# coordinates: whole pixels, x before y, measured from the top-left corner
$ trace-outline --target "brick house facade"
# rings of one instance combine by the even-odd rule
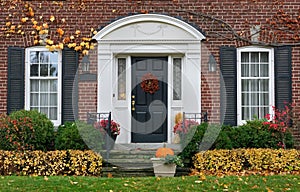
[[[293,44],[298,41],[286,38],[275,40],[267,33],[258,33],[258,39],[247,38],[252,42],[236,37],[249,37],[254,26],[260,27],[269,26],[269,21],[281,10],[295,17],[299,16],[300,5],[294,0],[287,0],[281,3],[266,1],[190,1],[153,1],[91,1],[66,1],[32,1],[2,2],[0,22],[2,29],[0,37],[1,43],[0,55],[2,59],[0,63],[0,113],[9,113],[14,110],[24,108],[42,108],[50,115],[55,116],[57,125],[66,121],[71,121],[78,118],[84,120],[87,112],[114,111],[121,116],[127,111],[130,117],[131,92],[125,92],[127,99],[118,98],[118,88],[100,90],[104,86],[117,87],[123,85],[116,80],[119,68],[114,67],[109,70],[100,63],[106,61],[111,65],[121,66],[124,60],[126,69],[130,68],[133,58],[140,59],[144,57],[162,57],[174,65],[179,62],[187,82],[191,82],[189,76],[194,78],[192,83],[185,84],[184,76],[179,88],[182,98],[174,99],[173,91],[169,91],[167,99],[168,105],[167,141],[172,142],[172,128],[175,114],[179,111],[208,112],[209,122],[237,125],[249,117],[256,115],[260,117],[271,111],[271,105],[282,108],[285,102],[296,103],[295,110],[296,118],[300,112],[299,104],[300,96],[300,46],[275,46],[275,43]],[[56,42],[63,38],[58,35],[57,28],[62,28],[64,32],[63,37],[72,35],[77,38],[94,36],[95,49],[89,51],[89,72],[81,71],[83,55],[68,48],[66,43],[64,49],[55,54],[48,54],[48,71],[42,74],[43,59],[41,55],[33,62],[34,53],[47,52],[44,46],[37,46],[35,41],[37,33],[30,18],[35,18],[38,24],[49,23],[49,37]],[[188,92],[184,92],[184,87],[195,86],[199,92],[195,94],[195,100],[192,105]],[[175,80],[170,78],[175,76],[175,69],[170,67],[167,70],[168,78],[175,90]],[[129,27],[136,27],[137,37],[122,33],[132,29]],[[126,135],[120,142],[131,143],[130,137]],[[107,52],[108,60],[101,54],[109,49],[116,51]],[[132,46],[131,41],[142,49],[127,48]],[[164,24],[157,32],[153,28],[159,24]],[[299,130],[294,130],[295,138],[300,138]],[[91,36],[91,28],[97,29],[98,33]],[[125,85],[129,91],[131,85],[128,81]],[[19,21],[27,16],[28,22]],[[30,15],[30,7],[34,11],[34,15]],[[119,45],[128,45],[124,47],[113,48]],[[57,90],[52,90],[53,81]],[[131,80],[127,73],[125,80]],[[22,24],[20,34],[18,24]],[[13,25],[17,28],[9,31]],[[46,97],[48,102],[42,104]],[[195,68],[189,67],[196,64]],[[140,24],[140,28],[134,24]],[[161,48],[161,52],[155,51]],[[169,50],[164,45],[164,41]]]

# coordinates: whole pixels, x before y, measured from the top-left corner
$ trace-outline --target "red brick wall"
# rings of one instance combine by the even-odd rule
[[[293,131],[294,133],[294,137],[298,138],[297,139],[297,146],[300,146],[300,47],[296,47],[293,49],[292,58],[293,63],[292,70],[292,85],[293,101],[294,105],[295,103],[294,112],[294,121],[296,125],[295,126]]]
[[[90,0],[58,1],[21,1],[12,6],[8,5],[10,1],[1,2],[0,23],[1,28],[5,27],[6,21],[12,21],[16,26],[20,21],[21,17],[25,17],[23,12],[26,3],[30,3],[34,9],[36,21],[47,20],[50,25],[64,18],[67,22],[56,25],[64,29],[66,34],[71,35],[77,30],[81,31],[82,36],[86,36],[90,34],[90,29],[106,25],[113,19],[133,13],[160,13],[172,16],[179,16],[184,20],[196,25],[209,35],[202,45],[202,83],[201,87],[202,93],[202,110],[209,112],[209,119],[213,122],[219,122],[220,117],[219,78],[219,64],[216,72],[209,72],[207,67],[208,57],[211,53],[215,56],[217,62],[219,63],[219,47],[225,45],[243,46],[248,44],[238,40],[232,41],[233,35],[221,25],[213,25],[211,20],[189,14],[189,12],[197,14],[204,13],[226,22],[231,26],[239,33],[249,34],[250,27],[254,25],[266,25],[266,18],[272,18],[279,8],[290,14],[295,15],[299,14],[300,5],[297,0],[286,0],[283,5],[274,5],[275,1],[263,0],[214,0],[210,1],[198,0],[166,0],[162,1],[148,0],[143,1],[131,0],[104,0],[100,1]],[[33,36],[29,33],[22,35],[11,34],[8,38],[6,33],[1,29],[0,34],[0,112],[6,112],[7,72],[7,46],[13,46],[28,47],[33,45]],[[79,84],[79,115],[84,120],[85,113],[90,110],[96,110],[97,96],[97,86],[96,82],[84,82],[80,81]],[[300,108],[299,104],[300,98],[300,50],[299,46],[293,49],[293,100],[296,104],[296,114],[300,114]],[[96,74],[96,52],[91,52],[92,68],[91,72]],[[32,31],[32,23],[28,22],[22,27],[28,31]],[[48,20],[52,14],[56,20],[52,23]],[[262,36],[262,40],[268,41],[271,39],[267,36]],[[51,33],[52,39],[56,37],[55,29]],[[11,10],[6,11],[10,6]]]
[[[80,78],[82,74],[84,74],[81,69],[81,64],[83,63],[80,63],[79,70],[79,89],[78,87],[79,93],[79,99],[78,104],[79,112],[78,110],[79,119],[82,120],[86,120],[87,114],[87,112],[97,112],[97,80],[95,81],[85,81]],[[96,75],[97,75],[97,50],[96,48],[93,50],[89,51],[90,70],[89,73]]]

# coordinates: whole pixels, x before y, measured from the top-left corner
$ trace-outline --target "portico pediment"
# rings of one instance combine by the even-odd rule
[[[93,38],[99,41],[103,40],[106,41],[113,40],[111,41],[122,40],[176,40],[174,41],[182,40],[187,41],[193,40],[200,41],[205,38],[203,34],[195,28],[187,23],[178,19],[171,17],[163,15],[149,14],[143,15],[136,15],[123,18],[112,23],[104,28],[98,33]]]

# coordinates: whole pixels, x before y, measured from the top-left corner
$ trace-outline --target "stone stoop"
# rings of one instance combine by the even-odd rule
[[[101,152],[104,161],[103,163],[102,176],[105,177],[109,176],[116,177],[135,177],[154,176],[153,164],[150,159],[156,156],[155,155],[156,149],[132,149],[126,150],[118,149],[114,149],[110,151],[109,157],[110,158],[106,159],[106,151]],[[177,168],[178,171],[177,176],[182,175],[188,175],[190,171],[185,168]]]
[[[109,157],[107,160],[106,156],[106,152],[104,151],[102,156],[104,158],[102,174],[105,177],[109,175],[115,177],[123,177],[144,176],[154,176],[152,161],[149,159],[155,156],[155,154],[156,150],[146,149],[139,149],[121,150],[115,149],[110,151]]]

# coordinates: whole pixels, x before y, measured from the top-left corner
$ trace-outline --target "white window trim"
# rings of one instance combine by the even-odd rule
[[[246,120],[242,120],[242,114],[241,105],[242,101],[241,96],[241,53],[244,52],[269,52],[269,62],[270,60],[269,75],[270,79],[269,84],[269,102],[270,100],[269,109],[269,114],[273,115],[273,110],[272,106],[275,106],[275,93],[274,88],[275,88],[274,84],[275,82],[274,63],[274,49],[272,48],[259,47],[249,46],[250,47],[246,47],[238,48],[237,51],[237,121],[238,125],[246,124]]]
[[[29,58],[30,60],[30,52],[33,51],[49,51],[47,48],[39,46],[35,47],[26,48],[25,55],[25,110],[30,110],[30,66]],[[58,126],[61,125],[62,99],[61,101],[62,95],[62,55],[61,51],[57,51],[58,53],[58,92],[57,90],[58,98],[58,119],[56,120],[52,120],[54,126]]]

